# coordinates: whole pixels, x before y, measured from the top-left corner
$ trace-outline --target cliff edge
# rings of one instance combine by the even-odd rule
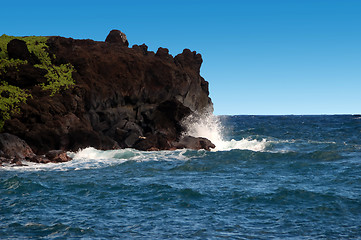
[[[76,151],[80,148],[93,147],[100,149],[134,148],[141,150],[168,150],[180,148],[209,149],[214,146],[208,139],[183,137],[184,126],[180,122],[192,113],[199,113],[213,108],[208,89],[208,83],[200,75],[202,56],[187,49],[175,57],[171,56],[166,48],[159,48],[156,53],[148,51],[146,44],[128,47],[128,41],[124,33],[113,29],[104,42],[89,40],[78,40],[60,37],[41,37],[42,41],[32,40],[31,44],[29,39],[14,38],[7,42],[6,47],[0,45],[0,56],[5,59],[0,69],[2,113],[3,125],[2,132],[14,135],[25,141],[36,154],[42,154],[55,149]],[[17,96],[17,102],[9,105],[10,99]]]

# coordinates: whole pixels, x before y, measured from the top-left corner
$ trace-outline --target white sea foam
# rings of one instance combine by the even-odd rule
[[[244,138],[240,140],[225,140],[223,136],[224,129],[218,117],[214,115],[210,112],[206,112],[201,114],[195,114],[190,116],[183,121],[183,125],[185,126],[186,130],[183,135],[188,135],[196,137],[203,137],[208,139],[212,141],[217,147],[211,151],[228,151],[234,149],[245,150],[260,151],[264,151],[268,144],[268,141],[265,139],[260,140]]]
[[[262,139],[261,141],[254,139],[252,140],[243,138],[242,140],[238,140],[238,141],[233,139],[229,141],[225,141],[219,142],[215,149],[217,151],[228,151],[234,149],[246,150],[259,151],[264,151],[268,144],[267,140],[266,139]]]
[[[22,162],[28,166],[17,167],[5,166],[1,168],[5,170],[26,171],[63,171],[89,169],[99,168],[118,165],[128,161],[144,162],[147,161],[168,161],[181,160],[185,161],[190,159],[186,154],[188,150],[164,151],[153,151],[146,152],[133,149],[125,149],[111,150],[103,151],[90,147],[74,152],[68,152],[68,155],[73,158],[73,160],[65,163],[56,163],[40,164],[29,162]],[[228,151],[234,149],[258,151],[265,151],[266,147],[272,142],[265,139],[260,140],[248,138],[244,138],[240,140],[225,140],[222,135],[223,127],[218,117],[210,113],[206,113],[201,115],[193,115],[187,118],[183,123],[187,130],[184,134],[196,137],[204,137],[212,141],[217,147],[211,151]]]
[[[89,147],[78,151],[74,153],[73,152],[69,152],[69,156],[77,160],[93,159],[94,160],[103,160],[107,159],[107,160],[111,159],[126,160],[131,159],[131,158],[136,156],[137,155],[137,151],[132,149],[127,149],[109,150],[105,151],[101,150],[98,150],[92,147]]]
[[[145,152],[132,149],[127,149],[109,150],[105,151],[96,149],[91,147],[87,148],[78,150],[77,152],[67,152],[68,155],[73,158],[72,161],[61,163],[54,163],[42,164],[24,161],[25,166],[17,167],[10,166],[10,165],[2,167],[0,170],[17,171],[60,171],[77,170],[101,168],[118,165],[130,161],[138,162],[155,161],[168,161],[181,160],[185,161],[190,159],[183,154],[188,150],[164,151],[149,151]]]

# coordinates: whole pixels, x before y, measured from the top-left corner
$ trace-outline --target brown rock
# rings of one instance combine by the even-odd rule
[[[30,53],[28,49],[25,41],[17,39],[13,39],[8,43],[7,48],[9,58],[24,60],[26,60],[30,59]]]
[[[168,140],[166,135],[159,133],[155,134],[149,134],[144,138],[140,138],[139,141],[137,141],[133,147],[136,149],[144,151],[151,151],[168,150],[172,148],[172,146]]]
[[[12,164],[14,164],[16,166],[26,166],[26,165],[22,163],[22,161],[18,158],[16,158],[12,160],[11,163]]]
[[[71,160],[72,159],[68,156],[67,155],[65,151],[61,150],[51,150],[45,155],[47,159],[49,159],[50,162],[66,162]]]
[[[4,163],[9,163],[11,160],[12,159],[0,156],[0,165],[2,165]]]
[[[0,151],[2,151],[2,155],[6,155],[10,157],[11,158],[15,158],[24,159],[28,157],[29,158],[33,157],[35,155],[32,150],[25,141],[21,139],[14,135],[7,133],[1,133],[0,136]]]
[[[133,49],[143,54],[144,55],[148,55],[148,51],[146,50],[148,50],[148,46],[147,46],[144,44],[140,45],[133,45],[132,48]]]
[[[34,64],[40,63],[39,62],[39,61],[34,54],[31,54],[28,49],[25,41],[17,39],[13,39],[8,43],[7,48],[9,58],[24,60],[26,60],[31,63]]]
[[[204,149],[209,151],[211,148],[215,148],[215,145],[209,140],[205,138],[199,137],[186,136],[182,138],[181,139],[181,140],[173,144],[180,149],[185,148],[197,150]]]
[[[136,46],[127,49],[128,42],[124,33],[115,30],[110,32],[105,42],[57,37],[50,37],[47,42],[49,55],[55,57],[52,61],[56,65],[69,63],[73,65],[76,71],[72,74],[77,86],[71,89],[64,90],[53,96],[39,87],[39,83],[44,81],[46,72],[42,72],[31,64],[26,67],[19,67],[17,72],[10,71],[6,74],[6,79],[27,88],[32,97],[28,99],[26,104],[20,106],[21,114],[15,115],[4,125],[4,130],[25,140],[36,154],[44,154],[53,149],[59,149],[75,151],[89,146],[99,149],[109,149],[130,147],[145,150],[156,148],[162,150],[175,148],[172,143],[180,139],[184,130],[181,124],[182,119],[195,112],[199,112],[213,105],[208,95],[208,84],[200,75],[200,67],[202,63],[201,55],[186,49],[180,54],[173,58],[165,48],[159,48],[156,54],[148,51],[146,45]],[[197,147],[202,146],[201,142],[196,142]]]
[[[129,45],[127,38],[125,34],[118,30],[112,30],[108,35],[105,41],[105,42],[112,43],[117,43],[123,46],[124,46],[128,47]]]
[[[167,48],[163,48],[162,47],[158,48],[158,49],[155,55],[155,56],[160,58],[164,60],[171,61],[173,61],[173,57],[169,54],[169,50]]]
[[[47,158],[43,156],[39,155],[35,156],[33,158],[29,159],[30,162],[41,163],[45,163],[43,164],[50,163],[50,160]]]

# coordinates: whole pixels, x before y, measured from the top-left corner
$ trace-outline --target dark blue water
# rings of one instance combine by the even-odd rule
[[[16,239],[20,238],[47,239],[81,238],[100,239],[118,238],[123,239],[292,239],[361,239],[361,119],[354,116],[225,116],[221,117],[225,144],[233,146],[232,150],[211,152],[183,150],[171,152],[141,152],[133,150],[99,151],[89,148],[74,154],[74,160],[70,163],[39,165],[31,164],[27,167],[7,167],[0,169],[0,239]]]

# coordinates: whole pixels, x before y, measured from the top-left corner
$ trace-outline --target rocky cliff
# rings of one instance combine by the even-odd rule
[[[127,37],[121,32],[113,29],[104,42],[58,37],[47,37],[43,49],[49,57],[50,61],[41,60],[20,37],[8,42],[6,50],[9,61],[20,61],[20,64],[5,66],[0,73],[0,80],[4,86],[14,86],[23,90],[28,96],[26,100],[19,103],[17,111],[12,111],[4,123],[2,132],[13,134],[24,140],[36,154],[44,154],[50,150],[58,149],[75,151],[90,146],[100,149],[133,148],[141,150],[159,150],[183,148],[202,148],[209,149],[213,145],[206,139],[182,138],[183,127],[181,123],[182,119],[195,112],[201,112],[212,108],[212,103],[209,97],[208,84],[200,75],[202,60],[201,55],[186,49],[180,54],[174,57],[169,54],[167,48],[159,48],[156,53],[147,50],[146,45],[128,47]],[[11,97],[9,91],[2,89],[1,101],[6,101]],[[51,78],[52,74],[72,84],[62,85]],[[52,83],[53,88],[45,88]]]

